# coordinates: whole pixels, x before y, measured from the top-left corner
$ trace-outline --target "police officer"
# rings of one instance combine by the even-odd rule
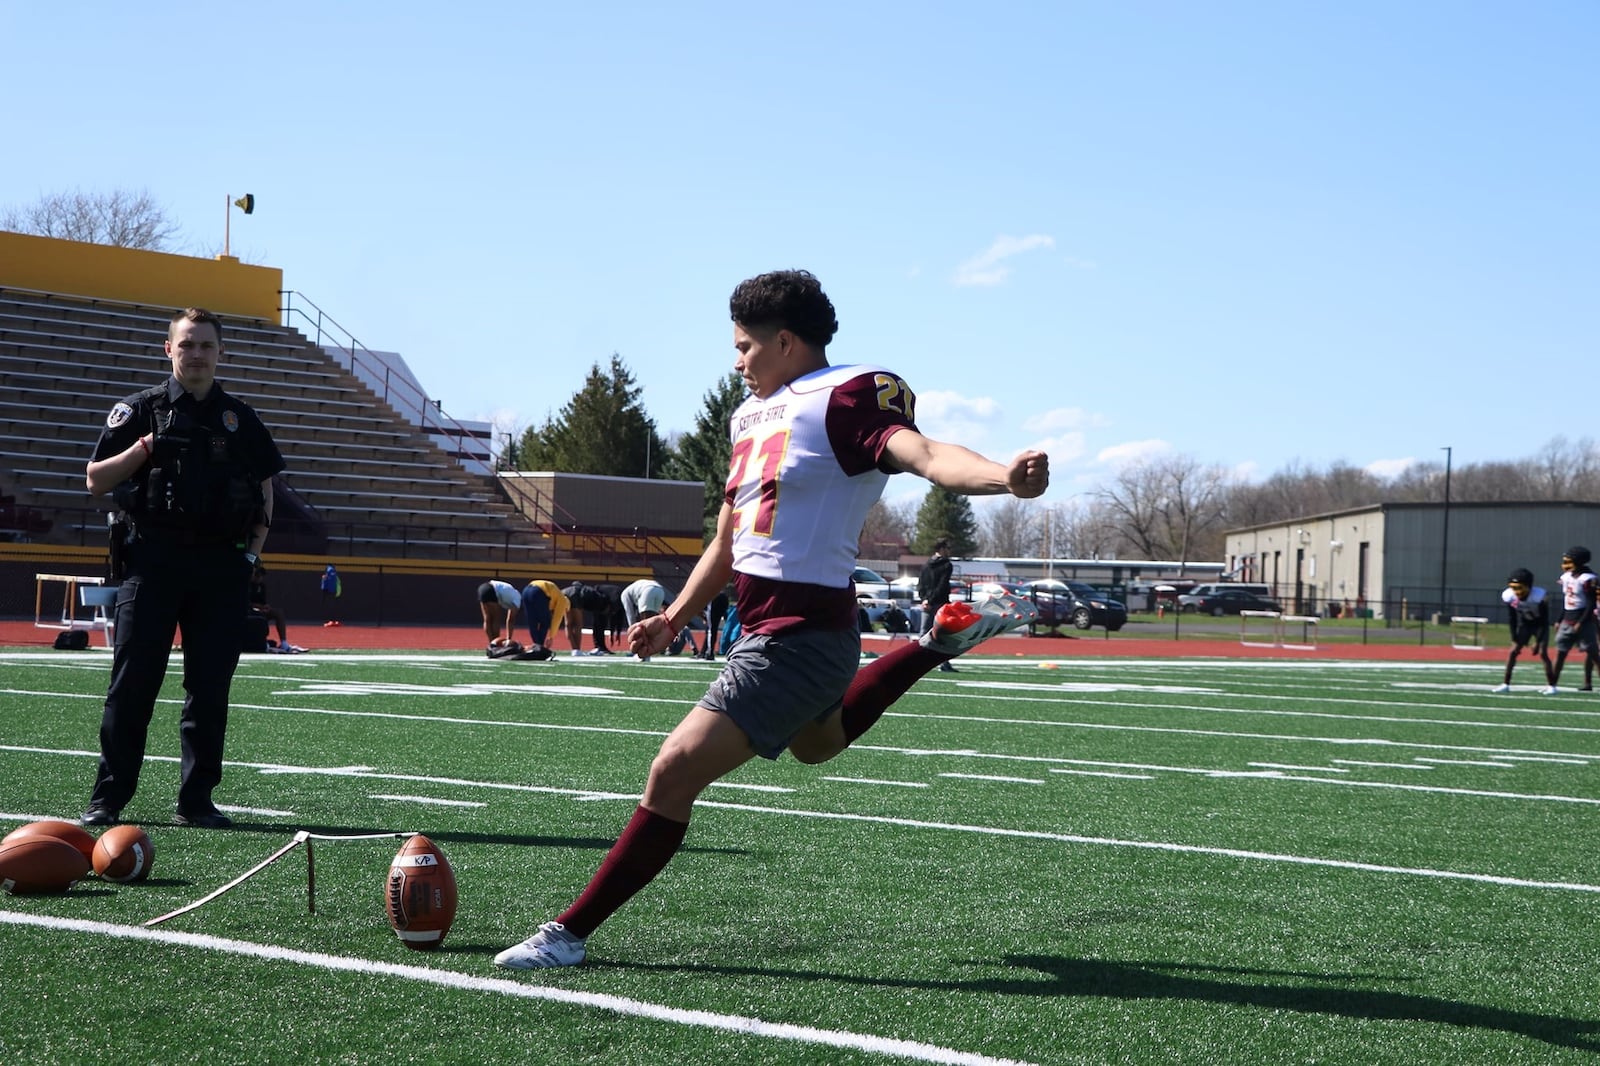
[[[185,696],[180,722],[181,772],[176,821],[181,825],[225,829],[232,821],[215,807],[211,794],[221,777],[229,691],[242,646],[248,609],[247,585],[271,521],[273,476],[285,468],[282,456],[255,412],[216,383],[214,373],[223,350],[221,321],[210,311],[191,307],[173,317],[165,347],[173,372],[166,382],[113,405],[85,475],[92,495],[111,494],[121,513],[113,528],[113,568],[121,581],[114,610],[115,636],[111,679],[102,717],[98,773],[83,824],[113,825],[136,789],[155,703],[165,675],[175,633],[181,629]]]

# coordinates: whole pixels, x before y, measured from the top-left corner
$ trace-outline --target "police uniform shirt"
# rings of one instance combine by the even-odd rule
[[[231,478],[240,477],[256,485],[284,470],[286,465],[268,430],[248,404],[227,394],[215,381],[203,400],[197,400],[172,376],[165,382],[119,401],[110,411],[92,457],[94,462],[128,451],[145,434],[159,434],[163,420],[171,420],[171,434],[186,439],[164,485],[171,485],[172,507],[165,500],[146,497],[164,489],[145,484],[152,474],[153,459],[147,459],[137,472],[114,491],[117,502],[148,530],[152,527],[182,528],[192,533],[225,539],[231,534],[227,495]]]

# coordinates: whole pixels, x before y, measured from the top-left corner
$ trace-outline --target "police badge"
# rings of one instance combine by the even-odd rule
[[[239,427],[239,420],[237,414],[231,410],[226,410],[222,416],[222,423],[225,430],[230,433],[236,432]]]
[[[117,402],[107,416],[106,425],[108,429],[115,429],[126,423],[133,416],[133,408],[125,402]]]

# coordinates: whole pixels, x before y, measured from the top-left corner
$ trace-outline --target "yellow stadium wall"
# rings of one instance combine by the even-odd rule
[[[198,306],[223,314],[279,322],[279,292],[283,287],[282,269],[242,264],[232,257],[211,259],[129,249],[0,231],[0,286],[174,308]]]

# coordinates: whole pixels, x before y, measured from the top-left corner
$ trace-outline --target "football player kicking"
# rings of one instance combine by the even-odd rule
[[[1031,604],[1009,596],[945,606],[928,634],[861,667],[857,604],[851,580],[864,519],[892,473],[911,471],[952,492],[1037,498],[1048,487],[1048,459],[1042,452],[1025,452],[1003,465],[960,446],[926,438],[915,428],[914,395],[903,379],[881,366],[830,366],[825,352],[838,327],[832,303],[809,272],[782,271],[751,278],[737,286],[730,301],[736,368],[752,394],[731,417],[732,459],[715,534],[676,600],[664,612],[630,626],[626,638],[637,656],[657,654],[732,580],[744,635],[727,650],[723,671],[665,741],[651,765],[641,803],[584,890],[568,908],[525,941],[497,954],[495,964],[514,969],[568,966],[584,961],[587,937],[663,870],[685,839],[694,803],[702,790],[756,756],[774,760],[786,749],[804,763],[819,764],[838,754],[870,728],[888,706],[928,672],[989,637],[1023,626],[1035,615]]]

